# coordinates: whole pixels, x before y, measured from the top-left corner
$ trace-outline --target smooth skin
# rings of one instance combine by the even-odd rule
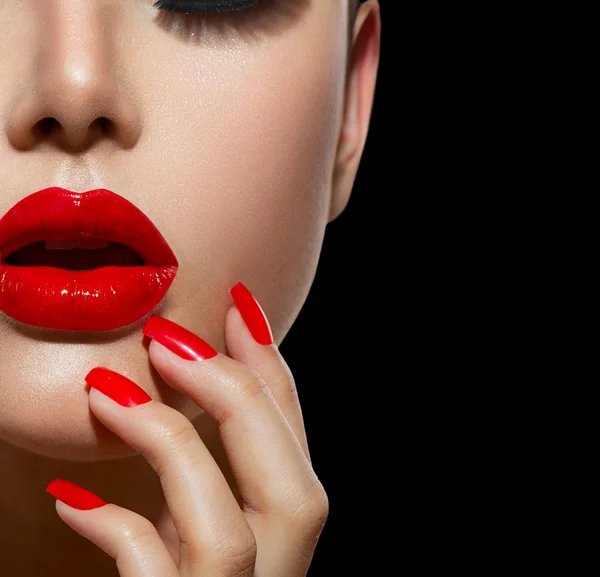
[[[341,214],[348,202],[367,136],[379,61],[380,17],[378,0],[362,2],[348,38],[346,27],[348,0],[268,0],[259,15],[246,20],[211,18],[207,27],[184,26],[181,18],[156,17],[149,0],[0,0],[0,214],[33,191],[52,185],[78,190],[108,187],[132,201],[152,218],[177,255],[181,270],[157,313],[193,332],[220,352],[206,361],[184,361],[153,340],[144,346],[141,323],[106,335],[67,335],[21,326],[0,313],[0,468],[3,474],[0,502],[0,573],[22,577],[283,577],[305,576],[329,510],[328,496],[312,467],[295,382],[277,349],[304,303],[314,277],[326,225]],[[154,400],[138,407],[121,407],[84,382],[85,375],[96,366],[105,366],[137,382]],[[239,280],[252,290],[267,315],[276,343],[262,346],[254,341],[227,292]],[[109,502],[108,506],[80,512],[55,502],[43,489],[54,478],[71,480]]]
[[[237,309],[233,306],[226,316],[226,337],[229,356],[222,354],[203,361],[185,361],[153,339],[149,347],[149,358],[166,383],[188,396],[214,418],[239,489],[239,498],[234,496],[222,472],[189,420],[176,410],[156,401],[133,407],[123,407],[92,386],[89,395],[89,407],[102,423],[143,455],[159,477],[167,507],[158,530],[144,517],[114,504],[82,512],[57,501],[57,512],[65,522],[116,560],[121,577],[164,576],[240,577],[261,576],[304,576],[328,514],[328,498],[311,465],[306,435],[294,380],[276,345],[261,345],[254,340]]]

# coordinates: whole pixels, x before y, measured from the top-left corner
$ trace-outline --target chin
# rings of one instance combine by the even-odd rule
[[[123,458],[136,455],[136,451],[107,429],[100,431],[90,425],[88,427],[65,430],[51,429],[46,428],[42,431],[16,431],[8,432],[3,428],[0,432],[0,437],[6,442],[18,448],[42,457],[75,462],[95,462]]]
[[[82,388],[70,396],[58,395],[27,407],[26,410],[16,411],[6,406],[0,408],[0,444],[3,442],[38,456],[74,462],[94,462],[119,459],[140,454],[102,424],[89,408],[86,390]],[[187,397],[171,389],[168,396],[159,400],[180,411],[192,421],[205,413]],[[153,398],[160,398],[160,392],[148,390]]]

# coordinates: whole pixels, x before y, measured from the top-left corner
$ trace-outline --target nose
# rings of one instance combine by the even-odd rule
[[[138,141],[141,131],[140,111],[124,81],[125,68],[117,66],[118,45],[110,33],[110,18],[115,18],[120,1],[107,8],[106,2],[94,0],[45,0],[32,4],[31,10],[39,11],[40,28],[30,37],[35,45],[23,48],[22,60],[28,63],[24,72],[22,63],[18,66],[20,74],[7,84],[14,87],[5,124],[7,140],[17,149],[32,149],[44,142],[72,153],[81,151],[109,138],[118,146],[129,149]]]

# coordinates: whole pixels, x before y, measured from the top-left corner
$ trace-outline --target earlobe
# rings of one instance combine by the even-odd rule
[[[380,39],[381,33],[380,10],[378,0],[368,0],[360,6],[355,22],[345,95],[345,104],[337,151],[333,176],[329,223],[340,215],[348,203],[366,141],[370,120],[380,55]]]

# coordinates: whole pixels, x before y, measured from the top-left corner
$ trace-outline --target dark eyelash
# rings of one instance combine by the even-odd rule
[[[169,11],[180,12],[188,14],[193,13],[201,14],[215,12],[227,12],[247,8],[255,4],[258,0],[158,0],[152,5],[156,8]]]

